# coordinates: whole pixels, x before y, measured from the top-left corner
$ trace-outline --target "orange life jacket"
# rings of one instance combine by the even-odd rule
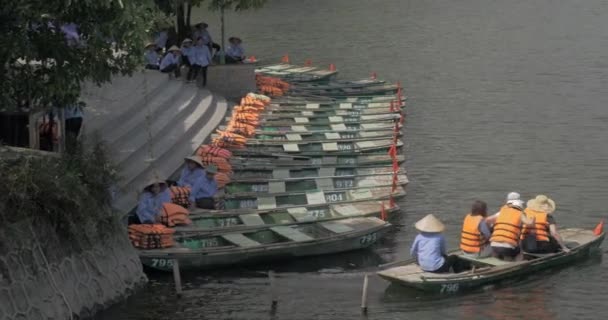
[[[461,234],[461,238],[460,247],[464,252],[469,253],[476,253],[480,252],[483,246],[487,243],[487,239],[484,239],[483,235],[479,230],[479,224],[482,222],[483,218],[482,216],[474,216],[468,213],[464,220]]]
[[[535,223],[534,227],[524,226],[522,233],[522,239],[529,234],[535,234],[536,241],[550,241],[549,236],[549,225],[547,217],[547,213],[541,211],[537,211],[529,208],[526,208],[524,212],[529,219],[535,218]]]
[[[498,242],[507,243],[515,247],[518,247],[522,230],[522,218],[523,212],[517,209],[505,205],[501,210],[495,224],[491,239],[492,242]]]

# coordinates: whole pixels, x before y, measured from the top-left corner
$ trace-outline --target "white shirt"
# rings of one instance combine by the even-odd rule
[[[162,60],[160,66],[160,70],[164,69],[169,66],[173,64],[178,64],[179,62],[179,56],[172,53],[168,53]]]

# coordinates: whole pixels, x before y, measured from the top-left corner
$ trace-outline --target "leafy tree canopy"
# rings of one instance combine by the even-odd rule
[[[80,92],[80,86],[83,81],[89,80],[99,84],[109,81],[112,74],[129,74],[142,64],[143,44],[148,40],[148,33],[159,16],[154,0],[1,0],[0,5],[0,64],[4,68],[0,73],[0,110],[9,111],[19,109],[42,109],[54,102],[61,106],[77,102]]]

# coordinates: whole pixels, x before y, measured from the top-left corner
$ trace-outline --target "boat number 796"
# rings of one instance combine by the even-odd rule
[[[457,283],[450,283],[448,284],[442,284],[441,286],[440,293],[454,293],[458,292],[459,288],[459,284]]]

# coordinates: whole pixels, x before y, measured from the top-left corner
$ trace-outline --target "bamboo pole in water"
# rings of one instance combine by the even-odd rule
[[[363,284],[362,296],[361,301],[361,311],[363,315],[366,315],[368,310],[367,302],[368,282],[368,274],[365,274]]]
[[[270,284],[270,288],[271,306],[271,312],[273,315],[276,311],[278,303],[278,301],[276,293],[276,284],[274,271],[270,270],[269,272],[268,270],[268,275]]]
[[[173,273],[175,285],[176,293],[178,297],[181,297],[182,293],[181,276],[180,274],[179,263],[177,259],[173,259]]]

